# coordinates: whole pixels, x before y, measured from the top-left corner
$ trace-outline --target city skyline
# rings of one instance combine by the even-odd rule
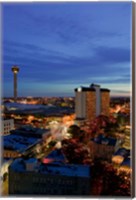
[[[111,95],[126,96],[130,95],[131,83],[130,79],[131,75],[131,14],[132,2],[87,2],[49,3],[2,3],[2,29],[3,39],[2,43],[3,57],[3,96],[13,96],[13,75],[10,68],[14,65],[19,65],[20,71],[18,78],[18,96],[74,96],[74,89],[82,85],[87,86],[94,82],[102,86],[111,90]]]

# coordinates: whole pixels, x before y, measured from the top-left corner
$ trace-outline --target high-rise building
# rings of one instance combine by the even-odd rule
[[[14,100],[16,103],[17,97],[17,74],[19,71],[19,67],[17,66],[13,66],[12,69],[12,71],[14,75]]]
[[[91,120],[101,114],[108,116],[109,114],[109,113],[110,95],[109,97],[110,90],[108,89],[100,88],[100,85],[92,84],[91,83],[90,87],[80,87],[75,89],[75,108],[76,118],[79,119],[86,119]]]

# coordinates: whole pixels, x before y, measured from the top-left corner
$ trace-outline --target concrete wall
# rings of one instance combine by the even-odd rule
[[[6,135],[9,134],[10,134],[10,130],[13,130],[14,128],[14,120],[12,119],[6,119],[8,120],[3,120],[2,123],[2,134]]]
[[[85,92],[87,93],[86,104],[87,115],[87,119],[91,121],[92,120],[96,117],[96,92],[94,91],[87,91],[89,92]]]
[[[98,85],[94,85],[93,88],[95,88],[96,92],[96,116],[99,116],[101,112],[101,99],[100,86]]]
[[[112,155],[114,154],[115,150],[114,146],[102,144],[99,144],[93,141],[90,141],[89,144],[90,152],[92,160],[93,159],[99,157],[97,158],[101,158],[111,161]]]
[[[82,92],[76,92],[75,101],[75,108],[76,118],[86,118],[86,92],[80,91]]]
[[[2,156],[6,158],[17,158],[21,156],[22,155],[18,152],[13,150],[3,149]]]
[[[101,113],[107,116],[109,115],[110,100],[110,93],[106,91],[101,91]]]
[[[28,171],[20,172],[16,172],[9,168],[9,196],[12,195],[26,195],[47,195],[89,195],[90,193],[90,177],[74,177],[59,175],[54,175],[35,172],[26,172]]]
[[[90,120],[88,121],[92,121],[93,119],[101,114],[103,114],[107,116],[109,115],[110,97],[110,93],[107,91],[101,91],[99,86],[94,86],[95,90],[87,91],[78,91],[76,92],[75,101],[75,106],[76,118],[80,118]]]

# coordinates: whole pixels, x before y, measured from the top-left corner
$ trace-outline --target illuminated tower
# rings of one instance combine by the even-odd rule
[[[17,98],[17,74],[19,71],[19,67],[17,66],[13,66],[12,69],[12,71],[14,75],[14,102],[16,102]]]

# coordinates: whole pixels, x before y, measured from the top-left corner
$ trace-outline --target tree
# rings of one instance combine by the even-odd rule
[[[94,119],[90,124],[91,134],[92,137],[95,137],[101,134],[105,135],[106,136],[110,136],[115,137],[115,133],[116,131],[119,127],[118,123],[117,122],[116,118],[112,117],[114,116],[109,116],[109,117],[104,115],[100,115]]]
[[[130,196],[130,192],[131,188],[130,183],[130,179],[129,175],[126,175],[126,173],[119,173],[118,174],[117,169],[114,168],[112,164],[106,162],[96,158],[91,166],[91,170],[92,174],[91,179],[91,194],[93,195],[97,195],[108,196],[106,195],[113,196]]]
[[[78,139],[72,139],[66,140],[66,139],[62,141],[62,150],[66,157],[69,162],[69,163],[78,164],[88,164],[90,161],[89,153],[88,150],[84,144],[80,143]]]
[[[125,173],[117,173],[117,170],[111,165],[113,164],[107,164],[104,166],[104,170],[103,185],[103,189],[101,194],[103,195],[122,196],[130,196],[130,179],[125,180],[126,176]]]
[[[68,133],[70,133],[73,139],[74,138],[79,138],[80,134],[80,130],[79,126],[75,125],[71,125],[68,130]]]

